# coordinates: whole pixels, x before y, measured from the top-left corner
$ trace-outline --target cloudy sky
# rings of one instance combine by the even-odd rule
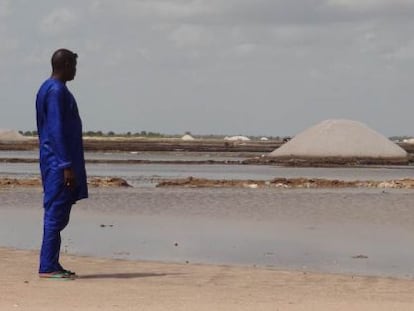
[[[139,131],[143,130],[177,134],[187,131],[197,134],[292,135],[322,120],[333,118],[343,118],[361,121],[386,135],[414,135],[414,0],[71,0],[0,0],[0,128],[35,129],[34,100],[38,87],[50,74],[49,58],[55,49],[65,47],[79,53],[78,74],[75,81],[68,84],[77,99],[85,130]]]

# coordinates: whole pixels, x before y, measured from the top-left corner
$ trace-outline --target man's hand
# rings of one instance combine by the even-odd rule
[[[76,184],[75,174],[72,168],[68,168],[64,169],[64,185],[70,189],[72,192],[75,188],[76,186]]]

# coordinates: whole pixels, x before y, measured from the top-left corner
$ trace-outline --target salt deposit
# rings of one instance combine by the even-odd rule
[[[260,141],[267,141],[270,140],[266,137],[262,137],[261,136]]]
[[[406,143],[410,144],[414,144],[414,138],[410,138],[408,139],[404,139],[403,142]]]
[[[6,129],[0,129],[0,141],[22,141],[28,139],[17,131]]]
[[[185,135],[180,139],[186,141],[191,141],[195,139],[190,135],[187,134]]]
[[[270,157],[291,158],[351,158],[388,159],[406,159],[407,155],[406,151],[382,135],[359,122],[348,120],[326,120],[300,133],[279,148],[270,153]]]
[[[235,136],[227,137],[227,135],[224,139],[224,140],[231,141],[249,141],[250,139],[248,137],[244,136]]]

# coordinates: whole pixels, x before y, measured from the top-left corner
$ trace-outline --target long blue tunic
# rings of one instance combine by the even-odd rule
[[[44,206],[47,210],[55,200],[65,201],[69,204],[73,204],[78,200],[88,197],[87,180],[86,176],[83,145],[82,138],[82,124],[75,99],[64,83],[56,79],[50,78],[43,83],[38,92],[36,100],[37,124],[39,139],[40,167],[44,192]],[[69,167],[73,169],[75,174],[76,186],[74,190],[70,191],[64,184],[63,170]]]

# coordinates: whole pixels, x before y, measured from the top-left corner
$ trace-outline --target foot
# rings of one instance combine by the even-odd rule
[[[70,277],[76,278],[77,276],[78,275],[74,272],[69,270],[64,269],[59,272],[61,272],[65,274],[72,276]]]
[[[51,272],[39,273],[39,277],[41,278],[50,279],[55,279],[68,280],[72,280],[76,278],[74,275],[61,271],[54,271],[56,272]]]

